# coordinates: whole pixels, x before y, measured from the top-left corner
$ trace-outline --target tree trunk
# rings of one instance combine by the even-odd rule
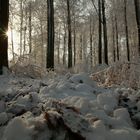
[[[60,52],[61,40],[61,26],[59,27],[58,36],[58,41],[57,54],[57,58],[58,56],[57,60],[58,58],[58,64],[60,64]]]
[[[29,54],[31,54],[32,50],[32,4],[30,0],[29,5]]]
[[[140,55],[140,1],[138,0],[134,0],[135,7],[136,19],[138,32],[138,47],[139,57]]]
[[[83,59],[83,37],[81,33],[80,38],[80,45],[79,56],[81,62]]]
[[[23,57],[25,55],[26,49],[26,33],[27,27],[25,25],[24,30],[24,36],[23,49]]]
[[[73,34],[74,40],[74,44],[73,49],[74,47],[74,67],[76,63],[76,29],[75,16],[74,17],[74,29]]]
[[[117,18],[115,14],[115,24],[116,36],[115,34],[116,38],[116,47],[117,51],[116,49],[117,53],[116,51],[117,55],[117,58],[118,62],[120,58],[119,51],[119,44],[118,31],[118,27]]]
[[[99,64],[102,64],[102,20],[101,7],[101,0],[98,0],[98,4],[99,18],[99,38],[98,42],[99,40],[98,45],[98,54]]]
[[[25,15],[25,22],[24,31],[24,35],[23,48],[23,57],[25,55],[26,49],[26,36],[27,26],[26,28],[27,22],[27,10],[26,8]]]
[[[53,0],[47,0],[47,11],[48,9],[47,16],[47,22],[48,20],[47,25],[48,33],[47,31],[48,36],[48,40],[47,51],[47,69],[55,70],[54,69],[54,11]]]
[[[126,9],[127,4],[127,0],[124,0],[124,13],[125,27],[126,40],[127,54],[127,60],[130,61],[130,53],[129,42],[128,29],[127,16],[127,7]]]
[[[66,26],[64,22],[64,35],[63,40],[64,38],[63,43],[63,51],[64,49],[63,54],[63,65],[66,65]]]
[[[68,31],[68,68],[72,68],[72,38],[71,31],[72,33],[71,28],[71,20],[70,7],[70,2],[71,1],[67,0],[67,17]]]
[[[105,9],[105,0],[102,0],[102,9],[103,23],[103,32],[104,38],[103,36],[104,42],[104,60],[107,65],[108,65],[108,46],[107,33],[107,27],[106,22]]]
[[[44,41],[43,28],[42,20],[40,18],[40,22],[41,36],[41,45],[42,43],[41,50],[42,55],[41,53],[42,61],[41,59],[42,63],[41,61],[43,67],[44,63]]]
[[[22,36],[23,22],[23,0],[20,0],[20,57],[22,54]]]
[[[113,61],[116,62],[116,55],[115,42],[115,33],[114,20],[114,15],[112,15],[112,39],[113,53]]]
[[[93,34],[92,29],[92,23],[91,14],[90,16],[90,66],[91,64],[90,68],[92,69],[93,65],[93,37],[92,32]]]
[[[0,74],[3,74],[3,66],[6,67],[8,67],[8,35],[7,37],[6,33],[8,30],[9,11],[9,0],[0,0]]]

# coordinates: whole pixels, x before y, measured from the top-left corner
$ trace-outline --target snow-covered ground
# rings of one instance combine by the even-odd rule
[[[52,79],[45,78],[41,80],[25,78],[21,78],[11,75],[0,76],[0,140],[140,140],[140,90],[134,90],[130,88],[118,87],[101,87],[97,86],[97,83],[92,80],[89,75],[85,73],[75,74],[69,74],[69,73],[63,76],[57,76]]]

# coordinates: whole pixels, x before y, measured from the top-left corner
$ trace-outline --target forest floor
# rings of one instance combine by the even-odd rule
[[[119,140],[140,140],[140,105],[139,72],[140,65],[126,63],[124,64],[118,64],[102,70],[98,70],[92,74],[84,73],[74,74],[68,73],[64,75],[57,75],[52,78],[45,77],[42,79],[34,79],[26,77],[19,77],[13,74],[9,74],[0,76],[0,140]]]

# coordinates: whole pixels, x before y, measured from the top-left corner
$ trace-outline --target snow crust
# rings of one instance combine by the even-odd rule
[[[74,136],[68,139],[75,140],[74,137],[79,137],[79,139],[92,140],[140,140],[140,132],[138,124],[140,121],[140,100],[140,90],[134,90],[130,88],[125,87],[121,87],[109,88],[99,87],[96,82],[93,81],[88,74],[84,73],[78,74],[67,74],[63,76],[56,77],[52,79],[46,77],[45,79],[41,80],[27,78],[21,78],[14,76],[8,75],[0,76],[0,140],[53,140],[51,139],[60,140],[65,140],[70,134]]]

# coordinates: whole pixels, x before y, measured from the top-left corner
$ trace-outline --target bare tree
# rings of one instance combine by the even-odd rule
[[[113,61],[116,62],[116,54],[115,41],[115,29],[114,22],[115,24],[114,19],[114,15],[112,15],[112,20],[111,18],[112,22],[112,39],[113,53]]]
[[[67,0],[67,17],[68,31],[68,68],[72,68],[72,36],[71,23],[71,17],[70,6],[70,2],[71,1]]]
[[[67,35],[66,30],[66,25],[64,21],[63,26],[64,24],[64,29],[63,42],[63,65],[66,65],[66,39]]]
[[[29,54],[31,54],[32,50],[32,2],[30,0],[29,5]]]
[[[52,69],[53,71],[54,67],[54,9],[53,0],[47,0],[47,11],[48,9],[47,15],[48,13],[47,18],[48,18],[47,21],[48,21],[47,24],[48,34],[47,32],[48,36],[48,40],[47,53],[47,67],[48,69]]]
[[[98,0],[98,9],[99,13],[98,11],[99,15],[99,33],[98,31],[99,35],[98,42],[99,40],[98,45],[98,54],[99,64],[102,64],[102,19],[101,6],[101,0]]]
[[[102,13],[103,21],[102,19],[103,25],[103,32],[104,46],[104,60],[107,65],[108,65],[108,46],[107,33],[107,28],[106,21],[105,8],[105,0],[102,0]]]
[[[20,57],[22,54],[22,41],[23,37],[22,39],[23,36],[23,32],[22,34],[23,28],[23,0],[20,0]]]
[[[8,67],[8,50],[7,52],[8,48],[8,35],[7,37],[6,33],[8,30],[9,11],[9,0],[0,0],[0,74],[4,73],[3,72],[3,70],[2,70],[4,66],[7,67]]]
[[[137,23],[138,35],[139,51],[139,57],[140,55],[140,1],[138,0],[134,0],[135,7],[136,19]]]
[[[115,24],[116,36],[115,34],[116,38],[116,43],[117,55],[117,60],[119,61],[120,58],[119,53],[119,44],[118,31],[118,24],[116,14],[115,17]]]
[[[127,0],[124,0],[124,14],[125,28],[126,41],[127,53],[127,60],[130,61],[130,53],[129,42],[128,29],[127,15]]]
[[[90,36],[90,60],[91,70],[93,66],[93,31],[92,27],[93,29],[92,24],[93,24],[91,16],[92,16],[90,13],[90,30],[89,28],[90,32],[89,34]]]

